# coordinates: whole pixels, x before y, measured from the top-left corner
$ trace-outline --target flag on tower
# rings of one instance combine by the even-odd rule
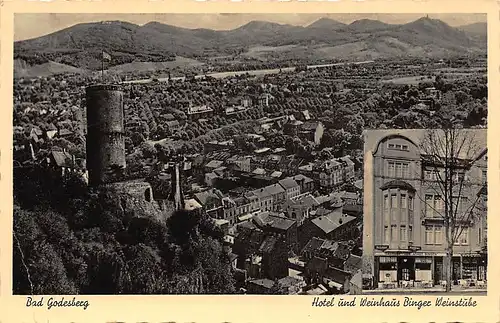
[[[107,53],[103,51],[103,60],[106,61],[111,61],[111,56]]]

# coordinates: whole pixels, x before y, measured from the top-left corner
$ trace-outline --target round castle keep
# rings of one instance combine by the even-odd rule
[[[123,93],[120,86],[114,85],[94,85],[86,88],[87,122],[87,167],[89,174],[89,184],[93,186],[107,183],[114,182],[120,171],[126,168],[124,132],[124,122]]]

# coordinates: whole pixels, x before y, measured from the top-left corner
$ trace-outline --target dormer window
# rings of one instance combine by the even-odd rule
[[[389,149],[394,150],[409,151],[409,149],[408,145],[400,144],[389,143],[388,146]]]

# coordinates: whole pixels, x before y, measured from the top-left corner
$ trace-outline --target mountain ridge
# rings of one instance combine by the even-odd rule
[[[77,24],[43,36],[14,43],[15,58],[20,58],[33,63],[52,61],[65,64],[79,68],[96,69],[100,68],[100,52],[106,51],[113,55],[113,65],[142,61],[160,62],[173,60],[177,56],[199,58],[208,55],[237,55],[257,46],[277,47],[290,45],[299,46],[307,46],[314,44],[328,48],[342,46],[356,48],[353,44],[368,43],[374,56],[390,57],[395,51],[384,46],[397,46],[397,55],[412,55],[421,56],[425,53],[432,55],[467,55],[473,53],[486,53],[485,39],[477,31],[482,29],[481,25],[469,27],[469,31],[451,26],[440,20],[423,17],[405,24],[388,24],[377,20],[362,19],[346,24],[327,18],[321,18],[305,27],[264,21],[253,21],[231,30],[214,30],[202,28],[192,29],[175,26],[153,21],[141,25],[120,21],[107,21]],[[381,43],[375,44],[378,39]]]

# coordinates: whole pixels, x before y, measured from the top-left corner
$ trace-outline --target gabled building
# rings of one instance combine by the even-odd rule
[[[286,198],[289,199],[296,197],[296,196],[300,195],[300,186],[292,177],[288,177],[279,181],[279,183],[285,190],[286,194]]]

